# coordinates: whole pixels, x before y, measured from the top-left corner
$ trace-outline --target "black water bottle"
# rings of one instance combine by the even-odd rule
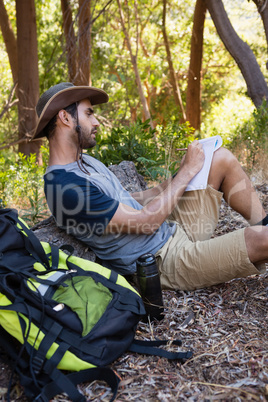
[[[153,254],[148,253],[139,257],[136,263],[137,271],[137,276],[138,284],[140,292],[146,311],[147,316],[149,316],[151,322],[155,319],[160,320],[164,318],[164,308],[162,296],[162,292],[160,282],[160,278],[157,263],[155,258]]]

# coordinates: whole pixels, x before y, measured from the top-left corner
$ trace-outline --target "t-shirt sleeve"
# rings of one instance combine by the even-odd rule
[[[93,234],[102,235],[106,227],[112,218],[118,207],[119,201],[115,200],[104,193],[96,186],[86,179],[71,172],[66,173],[64,170],[55,170],[45,175],[45,193],[48,205],[59,226],[70,232],[74,232],[77,237]]]

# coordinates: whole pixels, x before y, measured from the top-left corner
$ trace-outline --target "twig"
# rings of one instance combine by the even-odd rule
[[[22,138],[16,141],[11,142],[11,143],[0,146],[0,150],[11,147],[12,146],[25,142],[27,142],[31,139],[29,138]]]
[[[259,401],[259,397],[240,388],[226,385],[227,386],[218,384],[203,382],[193,382],[190,384],[197,384],[210,386],[214,387],[218,387],[226,389],[230,389],[237,390],[240,392],[244,393],[250,396],[255,400]]]

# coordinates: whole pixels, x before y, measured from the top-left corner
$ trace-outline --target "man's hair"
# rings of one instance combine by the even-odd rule
[[[82,139],[81,129],[80,125],[76,124],[76,129],[78,137],[79,146],[77,150],[76,157],[76,161],[80,170],[84,173],[89,174],[90,174],[86,167],[85,167],[82,156],[83,152],[83,148]],[[57,118],[58,114],[54,116],[43,130],[47,138],[50,139],[52,138],[55,132],[57,122]],[[64,108],[63,108],[66,112],[70,114],[72,118],[78,118],[77,113],[77,109],[79,102],[76,102]]]
[[[52,137],[55,131],[57,122],[57,118],[58,114],[56,114],[49,122],[46,126],[43,131],[44,131],[45,135],[48,139]],[[77,103],[74,103],[64,108],[64,110],[72,116],[72,118],[75,118],[77,115]]]

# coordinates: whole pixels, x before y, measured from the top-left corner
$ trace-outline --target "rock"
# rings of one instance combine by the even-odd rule
[[[138,173],[133,162],[129,161],[123,161],[118,165],[113,165],[109,166],[109,170],[110,170],[115,174],[122,185],[125,189],[131,193],[133,192],[137,192],[142,191],[147,189],[147,185],[143,177],[139,174]]]
[[[52,216],[47,219],[37,224],[31,228],[34,233],[40,241],[47,242],[54,245],[60,247],[67,244],[73,246],[74,250],[73,255],[87,259],[91,261],[95,261],[96,259],[94,252],[89,249],[88,246],[83,243],[72,236],[67,234],[66,232],[58,227],[53,217]]]
[[[84,243],[69,235],[63,230],[58,227],[53,217],[52,216],[37,224],[31,228],[40,241],[48,242],[59,247],[66,244],[71,244],[74,248],[74,255],[87,259],[91,261],[96,261],[96,256],[93,251],[88,248]],[[112,165],[108,167],[117,177],[124,188],[130,192],[136,192],[144,190],[147,188],[144,178],[140,175],[138,173],[133,162],[124,161],[117,165]]]

